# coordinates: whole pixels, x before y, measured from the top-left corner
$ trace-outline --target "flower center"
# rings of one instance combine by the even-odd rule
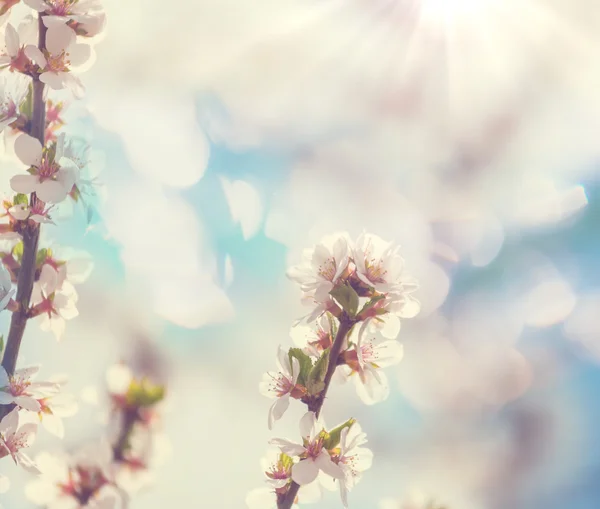
[[[38,176],[41,181],[54,179],[55,176],[59,169],[57,164],[48,160],[45,156],[38,168]]]
[[[310,442],[305,446],[306,452],[306,458],[310,458],[314,459],[319,456],[323,449],[323,437],[319,436],[315,441]]]
[[[64,52],[64,51],[58,55],[53,55],[47,54],[46,59],[47,60],[46,71],[55,73],[62,72],[68,72],[69,70],[70,61],[68,59],[69,54]]]
[[[319,266],[318,270],[318,274],[325,280],[332,281],[335,276],[336,270],[336,261],[332,258],[328,258],[323,264]]]
[[[51,7],[50,14],[58,16],[65,16],[70,14],[73,4],[75,4],[77,0],[51,0],[49,3]]]
[[[101,488],[109,482],[100,469],[95,467],[86,467],[78,466],[69,471],[69,482],[66,484],[58,484],[59,488],[66,494],[73,496],[82,505],[87,504],[91,497]]]
[[[273,390],[277,395],[279,397],[283,396],[289,393],[294,389],[294,385],[291,380],[284,376],[284,375],[280,373],[273,378]]]

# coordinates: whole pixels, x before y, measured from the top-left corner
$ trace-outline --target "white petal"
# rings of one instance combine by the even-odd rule
[[[15,57],[18,52],[20,47],[19,38],[18,34],[14,27],[9,23],[5,29],[5,41],[7,52],[11,57]]]
[[[288,409],[290,400],[290,395],[286,394],[276,400],[270,408],[269,411],[268,427],[271,430],[275,421],[279,420],[284,414],[287,409]]]
[[[312,459],[305,459],[293,465],[292,470],[292,474],[291,476],[293,481],[300,485],[305,485],[310,483],[314,481],[317,477],[319,470],[319,468]]]
[[[31,193],[35,191],[38,184],[38,177],[34,175],[16,175],[11,178],[10,183],[11,187],[14,191],[18,193],[27,194]]]
[[[53,24],[47,29],[46,36],[46,47],[52,55],[59,55],[75,42],[76,38],[76,34],[71,28],[64,24]]]
[[[14,398],[14,402],[19,406],[24,409],[34,412],[39,412],[40,408],[41,408],[39,402],[33,398],[28,396],[18,396]]]
[[[65,88],[65,77],[69,74],[67,73],[45,72],[40,75],[40,81],[46,84],[51,88],[55,90],[60,90]]]
[[[282,438],[274,438],[269,441],[269,444],[280,448],[282,452],[290,456],[298,456],[304,453],[305,449],[303,446]]]
[[[27,134],[22,134],[15,140],[14,149],[17,156],[26,166],[39,166],[42,158],[42,146],[39,140]]]
[[[326,474],[334,478],[339,479],[344,479],[344,473],[342,469],[332,461],[330,455],[324,449],[315,460],[315,462],[319,469],[323,471]]]
[[[42,419],[42,424],[45,429],[52,434],[59,438],[64,438],[64,426],[63,422],[61,418],[55,415],[51,414],[45,414]]]
[[[24,49],[25,54],[34,64],[38,65],[42,69],[46,67],[47,61],[45,57],[41,51],[37,46],[31,45],[27,45]]]
[[[80,66],[87,62],[90,58],[91,54],[91,46],[84,44],[73,44],[69,49],[69,60],[72,66]]]
[[[42,0],[23,0],[26,5],[35,10],[39,12],[44,12],[48,7],[48,5]]]
[[[57,180],[47,180],[40,183],[36,189],[37,196],[43,201],[47,203],[58,203],[64,200],[67,196],[71,188],[65,188],[65,184]]]
[[[246,504],[249,509],[276,509],[277,505],[275,492],[271,489],[267,488],[258,488],[248,493],[245,500]]]
[[[4,367],[0,366],[0,388],[3,387],[8,387],[9,385],[9,378],[7,373]]]
[[[301,437],[305,438],[311,436],[317,421],[315,412],[307,412],[301,419],[299,424],[300,432]]]

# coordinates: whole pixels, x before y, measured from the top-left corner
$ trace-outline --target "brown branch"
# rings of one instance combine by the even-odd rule
[[[339,327],[335,339],[331,348],[328,366],[324,380],[324,388],[316,399],[308,403],[309,411],[315,412],[317,419],[322,409],[331,381],[336,369],[345,338],[350,331],[355,321],[343,313],[341,317]],[[290,487],[284,496],[277,500],[278,509],[291,509],[297,496],[300,486],[292,480]]]
[[[23,255],[17,281],[16,301],[18,308],[12,315],[6,347],[2,361],[2,365],[10,377],[14,373],[21,344],[28,318],[27,314],[30,304],[31,296],[35,279],[36,261],[40,229],[39,223],[28,221],[22,231],[23,245]],[[30,132],[31,136],[37,138],[44,147],[45,141],[45,115],[44,84],[39,80],[39,76],[33,76],[33,108]],[[45,47],[46,29],[41,14],[38,19],[39,34],[38,47],[43,51]],[[11,411],[12,405],[1,405],[0,410],[0,420]],[[31,196],[31,204],[33,205],[37,199],[34,192]]]

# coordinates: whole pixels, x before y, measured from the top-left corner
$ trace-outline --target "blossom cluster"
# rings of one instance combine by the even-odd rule
[[[63,132],[65,103],[48,99],[48,89],[70,91],[77,99],[85,90],[77,74],[93,61],[93,46],[105,23],[105,14],[99,0],[15,0],[0,0],[0,102],[0,129],[6,146],[14,152],[15,161],[23,170],[9,177],[8,193],[0,198],[0,312],[12,313],[8,335],[0,337],[0,458],[8,457],[28,471],[45,477],[49,461],[43,457],[34,462],[26,451],[33,443],[40,424],[61,439],[64,434],[62,418],[74,415],[77,407],[74,398],[63,392],[66,377],[56,377],[43,382],[34,381],[40,366],[16,369],[20,347],[28,321],[39,317],[41,329],[53,332],[58,340],[62,337],[67,321],[76,317],[78,296],[74,286],[87,280],[93,265],[89,255],[45,242],[40,229],[56,225],[57,211],[69,201],[82,202],[82,195],[89,192],[90,181],[86,177],[86,156],[78,147],[75,139]],[[63,482],[53,486],[63,494],[72,493],[80,502],[91,493],[90,488],[100,477],[69,468]],[[0,492],[7,488],[9,480],[0,477]],[[51,468],[54,476],[66,470]],[[130,447],[128,438],[122,454]],[[21,19],[17,26],[11,19]]]
[[[400,331],[400,319],[414,317],[420,310],[420,303],[412,294],[418,288],[417,281],[405,272],[405,264],[398,247],[374,235],[364,233],[353,243],[345,233],[328,236],[313,249],[305,251],[303,264],[290,268],[287,276],[298,283],[303,293],[302,299],[312,310],[292,327],[291,335],[297,346],[286,350],[280,345],[276,361],[277,370],[265,374],[260,385],[260,393],[275,400],[268,411],[269,430],[282,417],[294,398],[307,405],[308,411],[300,421],[301,442],[297,443],[283,438],[273,438],[270,443],[280,449],[264,462],[267,487],[248,494],[247,503],[251,508],[288,508],[298,501],[309,502],[319,497],[321,486],[328,488],[339,486],[342,503],[348,507],[348,493],[371,465],[373,456],[370,450],[364,447],[366,436],[356,419],[351,419],[331,429],[327,428],[320,414],[329,386],[333,379],[343,382],[350,379],[354,380],[360,400],[369,405],[382,401],[389,395],[389,386],[382,368],[396,364],[402,359],[403,347],[396,339]]]
[[[144,378],[135,377],[127,366],[119,363],[108,370],[107,377],[110,406],[109,426],[106,436],[97,441],[85,445],[71,455],[42,453],[35,458],[35,463],[41,474],[26,486],[26,496],[35,504],[55,508],[113,509],[125,506],[129,498],[153,480],[153,470],[160,458],[160,408],[165,392],[164,386],[155,384]]]

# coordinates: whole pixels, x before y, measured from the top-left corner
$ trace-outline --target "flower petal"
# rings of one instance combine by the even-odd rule
[[[23,134],[15,140],[14,149],[17,156],[26,166],[39,166],[42,159],[42,145],[38,139],[27,134]]]
[[[305,459],[293,465],[292,470],[291,476],[293,481],[300,485],[304,485],[309,484],[315,480],[319,472],[319,468],[313,460],[309,459]]]

